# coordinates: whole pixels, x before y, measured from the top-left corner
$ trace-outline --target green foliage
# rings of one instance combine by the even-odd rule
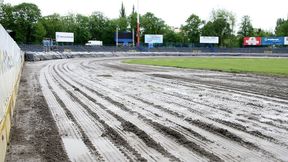
[[[27,43],[31,43],[34,42],[35,38],[33,38],[33,31],[35,31],[35,27],[37,22],[41,17],[41,12],[39,8],[34,4],[26,3],[21,3],[23,4],[16,5],[14,8],[13,14],[14,16],[15,24],[17,28],[13,30],[17,31],[16,32],[16,40],[19,42]]]
[[[12,6],[8,4],[3,5],[3,14],[0,20],[0,23],[6,28],[12,30],[17,33],[16,34],[16,41],[22,43],[30,43],[35,41],[35,33],[37,25],[36,25],[38,21],[41,17],[41,13],[39,8],[35,5],[30,3],[23,3],[15,6]]]
[[[146,13],[146,14],[141,17],[141,26],[143,29],[142,35],[143,34],[163,34],[167,26],[166,26],[165,22],[161,19],[156,17],[153,13],[149,12]]]
[[[14,7],[9,4],[4,4],[2,7],[2,16],[0,18],[0,22],[2,25],[8,29],[13,30],[15,29],[15,22],[13,14],[14,8]]]
[[[70,14],[65,16],[61,16],[58,14],[54,14],[42,17],[39,9],[36,5],[29,3],[23,3],[12,7],[10,4],[5,4],[1,7],[3,12],[0,16],[0,23],[7,29],[13,30],[16,34],[15,40],[19,43],[41,43],[43,38],[50,38],[55,39],[55,32],[73,32],[75,35],[75,44],[83,44],[92,39],[95,40],[101,40],[104,44],[109,45],[114,44],[114,35],[117,27],[120,32],[131,31],[133,28],[136,33],[137,23],[137,14],[133,5],[132,13],[127,16],[124,4],[121,5],[119,18],[115,19],[109,19],[99,12],[95,12],[88,16],[77,14]],[[200,35],[205,36],[218,36],[220,39],[220,46],[225,47],[241,47],[244,36],[272,36],[274,33],[262,30],[253,28],[250,17],[246,15],[242,19],[238,33],[238,35],[235,35],[234,30],[236,22],[235,16],[232,12],[222,9],[218,10],[213,10],[211,13],[211,19],[206,23],[198,16],[194,14],[190,15],[184,24],[181,26],[180,31],[176,31],[173,27],[168,26],[161,18],[156,17],[153,13],[149,12],[141,16],[140,15],[141,37],[142,37],[141,41],[144,42],[143,38],[145,34],[163,34],[164,38],[164,43],[165,45],[181,43],[188,44],[198,44]],[[288,36],[288,20],[282,19],[278,19],[276,28],[275,29],[275,35],[280,36]]]
[[[123,3],[122,1],[120,12],[120,18],[126,18],[126,11]]]
[[[182,68],[199,69],[222,71],[238,73],[252,73],[270,75],[279,75],[288,76],[288,59],[256,58],[200,58],[160,58],[155,59],[141,59],[124,61],[127,63],[134,64],[154,65],[159,66],[165,66]]]
[[[115,22],[116,22],[120,32],[126,32],[128,28],[129,23],[127,18],[125,17],[121,17],[115,20]]]
[[[209,21],[203,26],[202,31],[202,35],[205,36],[218,36],[220,40],[220,46],[226,47],[231,46],[231,42],[233,38],[233,31],[235,24],[235,19],[236,19],[233,13],[230,12],[222,9],[218,10],[213,10],[211,14],[211,20]]]
[[[33,36],[35,39],[34,38],[34,43],[41,42],[46,35],[47,33],[45,28],[43,24],[39,21],[38,22],[35,26],[35,32],[33,32]]]
[[[275,33],[277,36],[287,36],[288,34],[288,19],[286,20],[282,19],[278,19],[277,22],[276,26]]]
[[[272,32],[263,30],[264,29],[256,28],[255,27],[254,31],[256,34],[255,33],[256,36],[265,37],[273,36],[274,34]]]
[[[255,36],[254,29],[252,25],[250,17],[247,15],[246,15],[242,17],[242,20],[240,26],[240,31],[239,29],[238,33],[241,37],[245,37],[249,36],[252,37],[250,36]]]
[[[63,32],[65,31],[64,27],[65,28],[62,18],[59,14],[52,14],[54,15],[51,15],[47,16],[41,18],[43,19],[40,19],[41,24],[42,23],[46,30],[46,34],[45,37],[50,38],[54,38],[55,36],[55,32]]]
[[[88,42],[88,40],[90,40],[92,36],[91,35],[90,31],[89,30],[89,17],[88,17],[81,15],[77,14],[79,15],[76,15],[74,29],[73,29],[75,36],[75,43],[80,44],[84,44]]]
[[[178,43],[183,42],[181,33],[179,33],[175,32],[172,28],[167,27],[166,31],[164,33],[164,37],[163,35],[165,42],[165,44],[168,45],[172,43],[175,44],[173,43]]]
[[[224,9],[219,9],[217,10],[212,10],[211,17],[211,19],[214,23],[215,21],[220,19],[225,21],[228,25],[229,23],[229,28],[231,28],[231,31],[232,33],[235,27],[236,20],[236,16],[231,12]]]
[[[185,37],[187,37],[189,42],[192,43],[199,43],[199,39],[201,34],[201,25],[205,24],[204,23],[200,18],[200,17],[194,14],[193,14],[186,20],[186,24],[181,26],[181,30],[183,33]]]

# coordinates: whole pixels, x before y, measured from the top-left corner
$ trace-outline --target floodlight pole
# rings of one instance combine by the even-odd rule
[[[139,49],[140,45],[140,20],[139,5],[139,0],[137,0],[137,46]]]

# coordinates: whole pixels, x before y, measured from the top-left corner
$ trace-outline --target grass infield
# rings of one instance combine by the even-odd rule
[[[151,59],[141,59],[125,60],[124,63],[135,64],[151,65],[160,66],[164,66],[182,68],[184,68],[210,70],[229,72],[238,73],[251,73],[269,75],[288,76],[288,58],[153,58]]]

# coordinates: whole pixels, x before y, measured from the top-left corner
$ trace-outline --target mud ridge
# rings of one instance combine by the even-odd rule
[[[175,140],[180,144],[194,152],[198,153],[198,154],[207,158],[211,161],[213,161],[222,162],[223,160],[219,157],[212,153],[207,151],[197,144],[187,139],[185,136],[178,132],[170,128],[148,119],[143,119],[145,120],[153,125],[153,127],[161,132],[162,132],[171,138]]]
[[[76,96],[66,88],[63,85],[59,84],[59,86],[63,89],[77,102],[90,114],[98,121],[104,126],[105,132],[101,135],[104,137],[108,137],[120,150],[130,161],[133,161],[133,158],[125,152],[128,152],[125,150],[127,150],[133,154],[134,156],[135,154],[135,159],[142,162],[147,161],[147,160],[140,155],[134,148],[130,146],[126,140],[121,136],[103,120],[94,112],[85,104],[76,97],[78,96]],[[96,100],[90,97],[79,89],[63,80],[64,79],[59,76],[57,77],[59,77],[65,82],[69,85],[75,90],[75,89],[80,93],[91,101],[95,103],[95,104],[99,104]]]
[[[66,106],[64,103],[56,93],[51,86],[51,85],[47,80],[46,75],[45,77],[48,87],[51,91],[57,101],[65,111],[66,114],[68,118],[76,124],[81,134],[81,137],[83,141],[87,146],[91,152],[92,153],[100,160],[103,161],[103,157],[101,155],[93,145],[93,144],[89,139],[80,125],[74,117],[72,113],[70,111]]]
[[[124,131],[128,131],[133,133],[143,140],[143,141],[147,146],[152,148],[156,150],[165,156],[173,160],[174,161],[181,161],[169,153],[159,144],[154,140],[145,132],[139,129],[138,127],[131,123],[125,120],[121,117],[113,112],[107,109],[105,106],[98,102],[93,98],[89,96],[80,90],[78,88],[78,92],[80,93],[88,99],[96,104],[111,115],[121,122],[122,128],[123,126]],[[111,139],[115,140],[116,143],[118,139],[119,138],[114,138],[115,136],[119,137],[118,133],[113,130],[114,129],[109,128],[105,122],[106,121],[101,120],[97,114],[90,110],[88,110],[90,114],[91,114],[105,126],[106,130],[106,132],[107,133],[103,134],[104,136],[108,136],[112,135],[108,133],[107,132],[112,132],[113,136]],[[130,145],[122,138],[122,146],[124,142],[125,143],[128,144],[125,146],[130,147]],[[66,81],[65,80],[66,83],[75,89],[77,88]],[[130,128],[134,128],[132,129],[124,129],[129,125]],[[140,160],[143,160],[143,157],[139,157],[139,161]],[[100,94],[100,96],[105,98],[104,95]],[[136,151],[136,155],[140,156]],[[91,89],[89,90],[94,92],[95,91]],[[83,85],[81,86],[84,86],[85,88],[89,88]],[[97,92],[98,93],[95,92],[98,96],[99,93]]]
[[[260,95],[270,97],[281,98],[279,99],[288,100],[287,95],[284,94],[284,96],[282,95],[270,93],[268,95],[267,92],[262,92],[255,90],[256,91],[252,91],[244,87],[242,87],[240,88],[231,86],[224,84],[217,83],[206,81],[201,80],[201,81],[195,79],[189,78],[187,78],[175,76],[163,74],[150,74],[150,76],[152,76],[167,79],[172,79],[180,80],[186,82],[194,82],[198,84],[211,86],[211,90],[212,89],[223,91],[229,91],[226,89],[233,90],[237,93],[241,94],[241,92],[252,94]],[[287,102],[282,102],[280,103],[287,104]],[[249,94],[244,94],[247,95]],[[279,100],[278,102],[280,102]]]
[[[242,125],[235,123],[229,122],[231,121],[226,121],[219,119],[210,119],[213,120],[219,123],[224,124],[228,126],[244,132],[248,133],[257,137],[259,137],[263,139],[265,139],[269,141],[272,141],[278,143],[278,141],[272,137],[270,136],[265,135],[258,131],[248,131],[246,127]]]
[[[136,112],[131,110],[125,106],[125,105],[114,100],[109,97],[102,94],[86,86],[72,78],[69,78],[86,88],[92,92],[96,93],[97,95],[102,97],[111,103],[115,105],[123,110],[128,112],[132,114],[137,113],[139,117],[145,121],[157,130],[166,134],[167,135],[168,135],[174,139],[180,144],[189,149],[198,153],[199,154],[208,158],[212,161],[223,161],[222,159],[210,152],[209,152],[201,147],[197,144],[193,142],[188,140],[185,136],[178,132],[160,124],[149,119],[148,119],[144,116]]]
[[[185,120],[194,125],[198,126],[198,127],[206,130],[210,132],[212,132],[227,138],[249,148],[252,148],[258,150],[262,150],[259,147],[254,144],[250,142],[248,142],[244,140],[240,137],[230,132],[226,129],[222,128],[220,128],[212,124],[210,124],[203,122],[199,120],[193,120],[190,118],[185,119]]]

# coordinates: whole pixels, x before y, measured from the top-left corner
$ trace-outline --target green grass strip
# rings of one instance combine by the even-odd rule
[[[134,64],[153,65],[158,66],[162,66],[184,68],[210,70],[229,72],[238,73],[251,73],[269,75],[288,76],[288,58],[210,58],[199,58],[161,58],[143,59],[139,59],[125,60],[124,63]]]

